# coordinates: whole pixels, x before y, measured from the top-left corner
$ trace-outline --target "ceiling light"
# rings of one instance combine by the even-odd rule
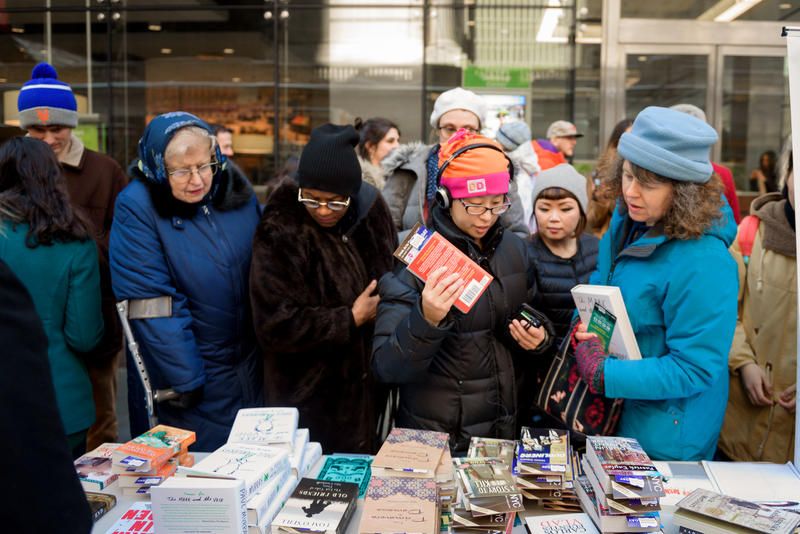
[[[225,48],[223,51],[224,54],[232,55],[236,51],[232,48]]]
[[[558,6],[560,6],[559,0],[549,0],[548,5],[552,7],[545,8],[536,37],[536,42],[553,43],[565,43],[568,41],[567,37],[556,37],[555,34],[560,20],[563,15],[564,10]]]
[[[162,54],[168,55],[172,53],[172,49],[170,48],[162,48],[161,51]]]
[[[729,22],[734,20],[759,3],[763,0],[735,0],[734,3],[714,18],[714,21],[719,22]]]
[[[162,26],[159,24],[149,24],[148,26],[148,30],[150,31],[157,32],[162,30]]]

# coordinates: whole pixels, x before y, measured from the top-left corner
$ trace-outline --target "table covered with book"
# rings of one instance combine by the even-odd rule
[[[246,534],[315,532],[334,534],[400,533],[429,534],[504,534],[594,532],[755,532],[792,534],[800,523],[800,475],[792,465],[709,462],[652,462],[635,440],[627,438],[588,437],[585,455],[575,454],[564,430],[523,428],[520,441],[473,438],[468,455],[451,459],[446,434],[394,428],[376,457],[344,454],[321,455],[322,450],[298,424],[296,410],[265,408],[241,411],[226,445],[209,454],[197,453],[188,459],[185,431],[158,426],[139,441],[153,444],[153,434],[172,445],[165,463],[150,457],[135,440],[117,447],[109,454],[112,469],[103,489],[85,483],[83,487],[113,497],[96,522],[93,533],[129,532]],[[97,470],[90,475],[99,480],[98,461],[91,461]]]

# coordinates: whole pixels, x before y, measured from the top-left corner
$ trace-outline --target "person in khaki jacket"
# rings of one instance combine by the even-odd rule
[[[781,193],[771,193],[760,197],[753,202],[750,212],[760,220],[748,264],[744,263],[740,243],[742,231],[730,250],[739,266],[739,316],[729,358],[730,388],[728,405],[719,444],[720,451],[735,461],[765,461],[783,463],[791,460],[793,454],[796,396],[796,322],[797,318],[796,269],[796,250],[793,197],[794,186],[791,165],[791,151],[787,150],[786,186]]]

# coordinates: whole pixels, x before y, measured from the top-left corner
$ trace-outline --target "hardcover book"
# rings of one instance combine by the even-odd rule
[[[402,533],[435,534],[439,531],[440,521],[436,483],[429,479],[398,477],[373,478],[369,484],[358,532],[364,534],[389,534]]]
[[[144,533],[153,534],[153,517],[150,502],[135,502],[128,510],[124,512],[120,518],[107,530],[106,534],[133,534]]]
[[[502,459],[511,469],[515,452],[516,442],[512,440],[507,440],[490,438],[472,437],[467,455],[469,457],[492,457]]]
[[[674,521],[676,525],[681,525],[691,528],[703,523],[714,526],[725,531],[732,531],[735,527],[773,534],[792,534],[800,523],[800,515],[783,510],[768,507],[701,489],[697,489],[677,504],[678,509],[674,515]]]
[[[310,439],[310,433],[308,429],[300,428],[295,433],[294,445],[289,458],[292,471],[296,476],[301,477],[305,475],[301,471],[303,460],[303,456]]]
[[[290,471],[281,471],[271,478],[263,488],[247,501],[248,525],[256,525],[263,521],[263,519],[270,507],[281,492],[290,474]]]
[[[122,445],[121,444],[111,443],[104,443],[95,449],[81,456],[74,462],[75,468],[84,490],[93,491],[97,491],[105,489],[116,481],[118,475],[112,472],[112,452]]]
[[[449,274],[458,273],[465,282],[465,286],[454,305],[459,310],[464,313],[468,313],[493,280],[492,276],[475,262],[441,235],[417,223],[411,230],[393,255],[407,265],[407,269],[421,280],[426,281],[430,273],[442,266],[447,266]]]
[[[102,517],[108,513],[116,504],[117,500],[115,496],[111,494],[92,492],[86,492],[86,497],[91,510],[93,523],[95,523]]]
[[[525,520],[527,524],[530,534],[564,534],[568,533],[583,534],[600,534],[589,516],[585,513],[569,513],[567,514],[562,514],[542,516],[526,516]]]
[[[372,467],[374,476],[406,476],[414,478],[434,478],[436,470],[444,451],[447,447],[448,437],[447,433],[399,428],[393,428],[373,460]]]
[[[186,451],[190,445],[196,441],[196,436],[194,432],[164,425],[158,425],[145,433],[122,445],[112,452],[113,465],[121,467],[130,472],[144,472],[156,470],[166,464],[169,459]]]
[[[586,457],[589,466],[594,472],[601,486],[603,493],[621,499],[647,498],[664,496],[663,483],[660,474],[653,463],[637,441],[632,438],[600,436],[588,436],[586,442]]]
[[[359,499],[365,495],[371,476],[371,467],[372,459],[361,456],[353,457],[341,455],[327,457],[324,464],[316,477],[319,480],[339,482],[347,482],[356,484],[359,489]]]
[[[463,494],[467,501],[468,506],[473,515],[488,515],[524,511],[522,496],[504,462],[495,458],[454,458],[453,461]]]
[[[641,354],[631,325],[620,289],[615,286],[581,284],[574,287],[571,292],[582,322],[588,326],[592,326],[595,332],[599,334],[601,341],[606,339],[607,351],[622,359],[641,359]]]
[[[291,496],[272,522],[272,530],[273,534],[281,532],[287,533],[304,532],[335,534],[343,534],[355,509],[358,492],[358,487],[354,484],[343,482],[332,482],[303,478],[299,482]]]
[[[228,438],[228,443],[235,444],[243,444],[266,445],[283,448],[290,452],[293,448],[299,417],[297,408],[252,408],[239,410]]]
[[[284,449],[257,445],[235,444],[228,444],[224,445],[196,464],[193,468],[178,467],[178,475],[189,477],[205,477],[235,479],[244,480],[247,499],[252,498],[272,477],[276,476],[279,472],[289,470],[288,452]]]
[[[152,507],[154,523],[154,532],[161,534],[247,534],[246,494],[243,481],[207,478],[171,478],[158,486],[151,488]]]

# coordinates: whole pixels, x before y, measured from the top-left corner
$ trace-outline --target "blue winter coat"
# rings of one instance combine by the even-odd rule
[[[698,239],[684,240],[668,239],[655,227],[619,253],[631,221],[626,213],[615,212],[609,230],[600,243],[598,270],[590,277],[590,283],[619,286],[643,359],[639,361],[608,359],[605,364],[605,393],[608,397],[625,399],[618,435],[637,438],[650,457],[660,460],[695,460],[712,459],[725,413],[728,394],[727,358],[736,324],[738,281],[736,265],[728,250],[736,235],[737,227],[726,203],[723,218]]]
[[[173,388],[180,393],[202,388],[202,401],[195,407],[184,409],[161,403],[158,407],[159,422],[196,431],[198,440],[193,450],[210,451],[225,443],[237,410],[260,405],[262,385],[261,359],[255,340],[250,312],[248,283],[254,231],[259,221],[259,210],[256,198],[246,180],[233,173],[222,171],[219,195],[192,208],[171,199],[169,189],[133,180],[117,199],[110,241],[110,259],[113,288],[117,300],[153,298],[166,295],[172,297],[172,315],[168,318],[133,320],[131,324],[155,388]],[[132,432],[138,435],[146,424],[140,384],[129,358],[129,379]]]

